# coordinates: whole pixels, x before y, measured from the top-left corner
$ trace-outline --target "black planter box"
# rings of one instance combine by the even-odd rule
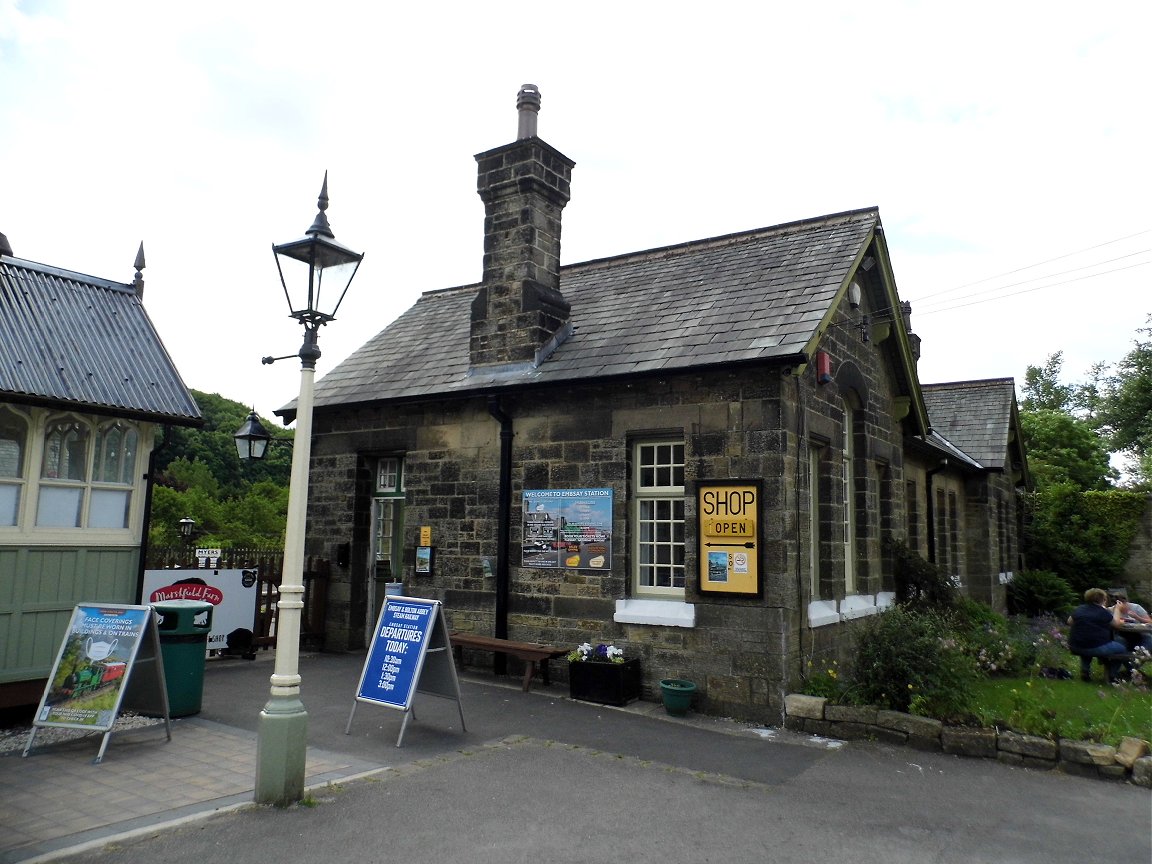
[[[639,659],[631,659],[621,663],[611,663],[582,661],[569,663],[570,698],[614,706],[625,706],[628,702],[641,698],[641,671]]]

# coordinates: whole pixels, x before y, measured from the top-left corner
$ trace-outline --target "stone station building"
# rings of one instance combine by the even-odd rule
[[[859,620],[883,611],[894,599],[891,551],[884,538],[898,539],[941,564],[969,594],[998,608],[1018,550],[1015,490],[1027,481],[1011,379],[922,387],[917,378],[918,341],[899,297],[879,212],[869,208],[573,265],[560,264],[561,211],[569,199],[573,162],[535,134],[540,93],[528,84],[520,91],[518,140],[476,156],[485,211],[482,282],[425,293],[411,308],[317,383],[307,551],[337,561],[329,596],[327,649],[364,648],[389,583],[403,581],[405,594],[442,600],[451,628],[563,646],[608,642],[641,659],[645,694],[654,698],[660,678],[681,677],[697,683],[697,710],[758,721],[780,722],[784,696],[812,658],[844,657]]]

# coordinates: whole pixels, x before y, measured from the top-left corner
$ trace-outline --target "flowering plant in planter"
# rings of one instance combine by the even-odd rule
[[[594,647],[589,643],[585,642],[569,653],[566,658],[571,662],[593,662],[622,664],[625,662],[623,650],[610,645],[600,644]]]

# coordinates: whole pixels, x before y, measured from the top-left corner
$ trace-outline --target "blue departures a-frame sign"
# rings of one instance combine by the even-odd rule
[[[458,683],[446,626],[439,601],[388,595],[381,610],[368,656],[363,669],[345,734],[350,733],[357,703],[368,702],[403,711],[405,715],[396,745],[400,747],[408,721],[414,714],[412,703],[416,691],[456,700],[463,730],[464,722]]]

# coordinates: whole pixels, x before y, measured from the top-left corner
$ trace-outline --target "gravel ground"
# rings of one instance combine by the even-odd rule
[[[4,756],[21,753],[27,744],[32,726],[30,722],[0,728],[0,756]],[[103,732],[49,726],[40,728],[36,735],[36,749],[48,744],[79,740],[88,737],[99,737]],[[122,712],[117,718],[113,728],[114,732],[147,727],[163,723],[161,718],[148,717],[129,712]]]

